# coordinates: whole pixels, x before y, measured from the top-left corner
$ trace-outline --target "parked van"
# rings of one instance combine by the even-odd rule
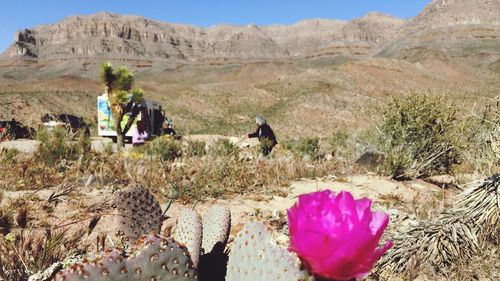
[[[161,135],[162,131],[162,127],[164,120],[164,112],[160,103],[155,101],[144,99],[140,105],[134,105],[138,108],[139,113],[135,119],[131,128],[127,131],[125,140],[130,142],[134,131],[137,127],[137,121],[143,121],[146,126],[146,130],[149,136],[152,137]],[[97,119],[98,131],[99,136],[112,138],[115,143],[116,141],[116,137],[115,122],[112,116],[109,102],[107,94],[98,96],[97,101],[98,121]],[[122,121],[122,129],[126,125],[132,113],[133,112],[127,112]]]

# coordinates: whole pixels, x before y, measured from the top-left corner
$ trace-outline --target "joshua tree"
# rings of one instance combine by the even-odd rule
[[[142,89],[131,89],[135,79],[126,67],[120,67],[114,70],[112,64],[108,62],[102,64],[100,77],[108,97],[110,105],[111,113],[115,123],[115,128],[117,136],[117,143],[119,148],[124,146],[124,137],[129,130],[138,114],[140,111],[140,105],[142,102],[144,93]],[[122,121],[126,113],[130,113],[130,117],[124,127],[122,127]]]

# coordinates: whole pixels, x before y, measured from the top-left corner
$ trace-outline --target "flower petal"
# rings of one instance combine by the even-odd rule
[[[288,210],[288,218],[290,237],[290,250],[295,251],[312,271],[322,277],[337,280],[349,280],[355,277],[362,277],[369,273],[374,264],[392,245],[389,240],[382,248],[377,248],[381,236],[389,221],[388,214],[370,211],[372,201],[366,198],[356,200],[349,192],[343,191],[336,195],[329,190],[300,195],[298,202]]]

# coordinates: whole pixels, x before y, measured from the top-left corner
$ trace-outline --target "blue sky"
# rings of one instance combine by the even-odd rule
[[[0,4],[0,53],[12,43],[15,30],[32,27],[41,24],[54,23],[69,15],[88,14],[103,11],[144,16],[153,19],[176,23],[182,23],[203,26],[209,26],[222,23],[245,25],[251,23],[259,25],[272,24],[288,24],[309,18],[351,19],[359,17],[371,11],[376,11],[386,13],[403,18],[408,18],[417,15],[430,0],[244,0],[213,0],[209,1],[195,0],[16,0],[3,0]]]

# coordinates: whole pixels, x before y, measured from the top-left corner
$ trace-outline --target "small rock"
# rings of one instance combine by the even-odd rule
[[[53,264],[43,272],[41,271],[29,277],[28,281],[47,281],[52,280],[52,279],[57,272],[63,268],[63,264],[61,262],[57,262]]]
[[[375,170],[381,165],[382,165],[386,157],[382,154],[374,152],[365,152],[365,153],[355,161],[355,163],[369,170]]]

